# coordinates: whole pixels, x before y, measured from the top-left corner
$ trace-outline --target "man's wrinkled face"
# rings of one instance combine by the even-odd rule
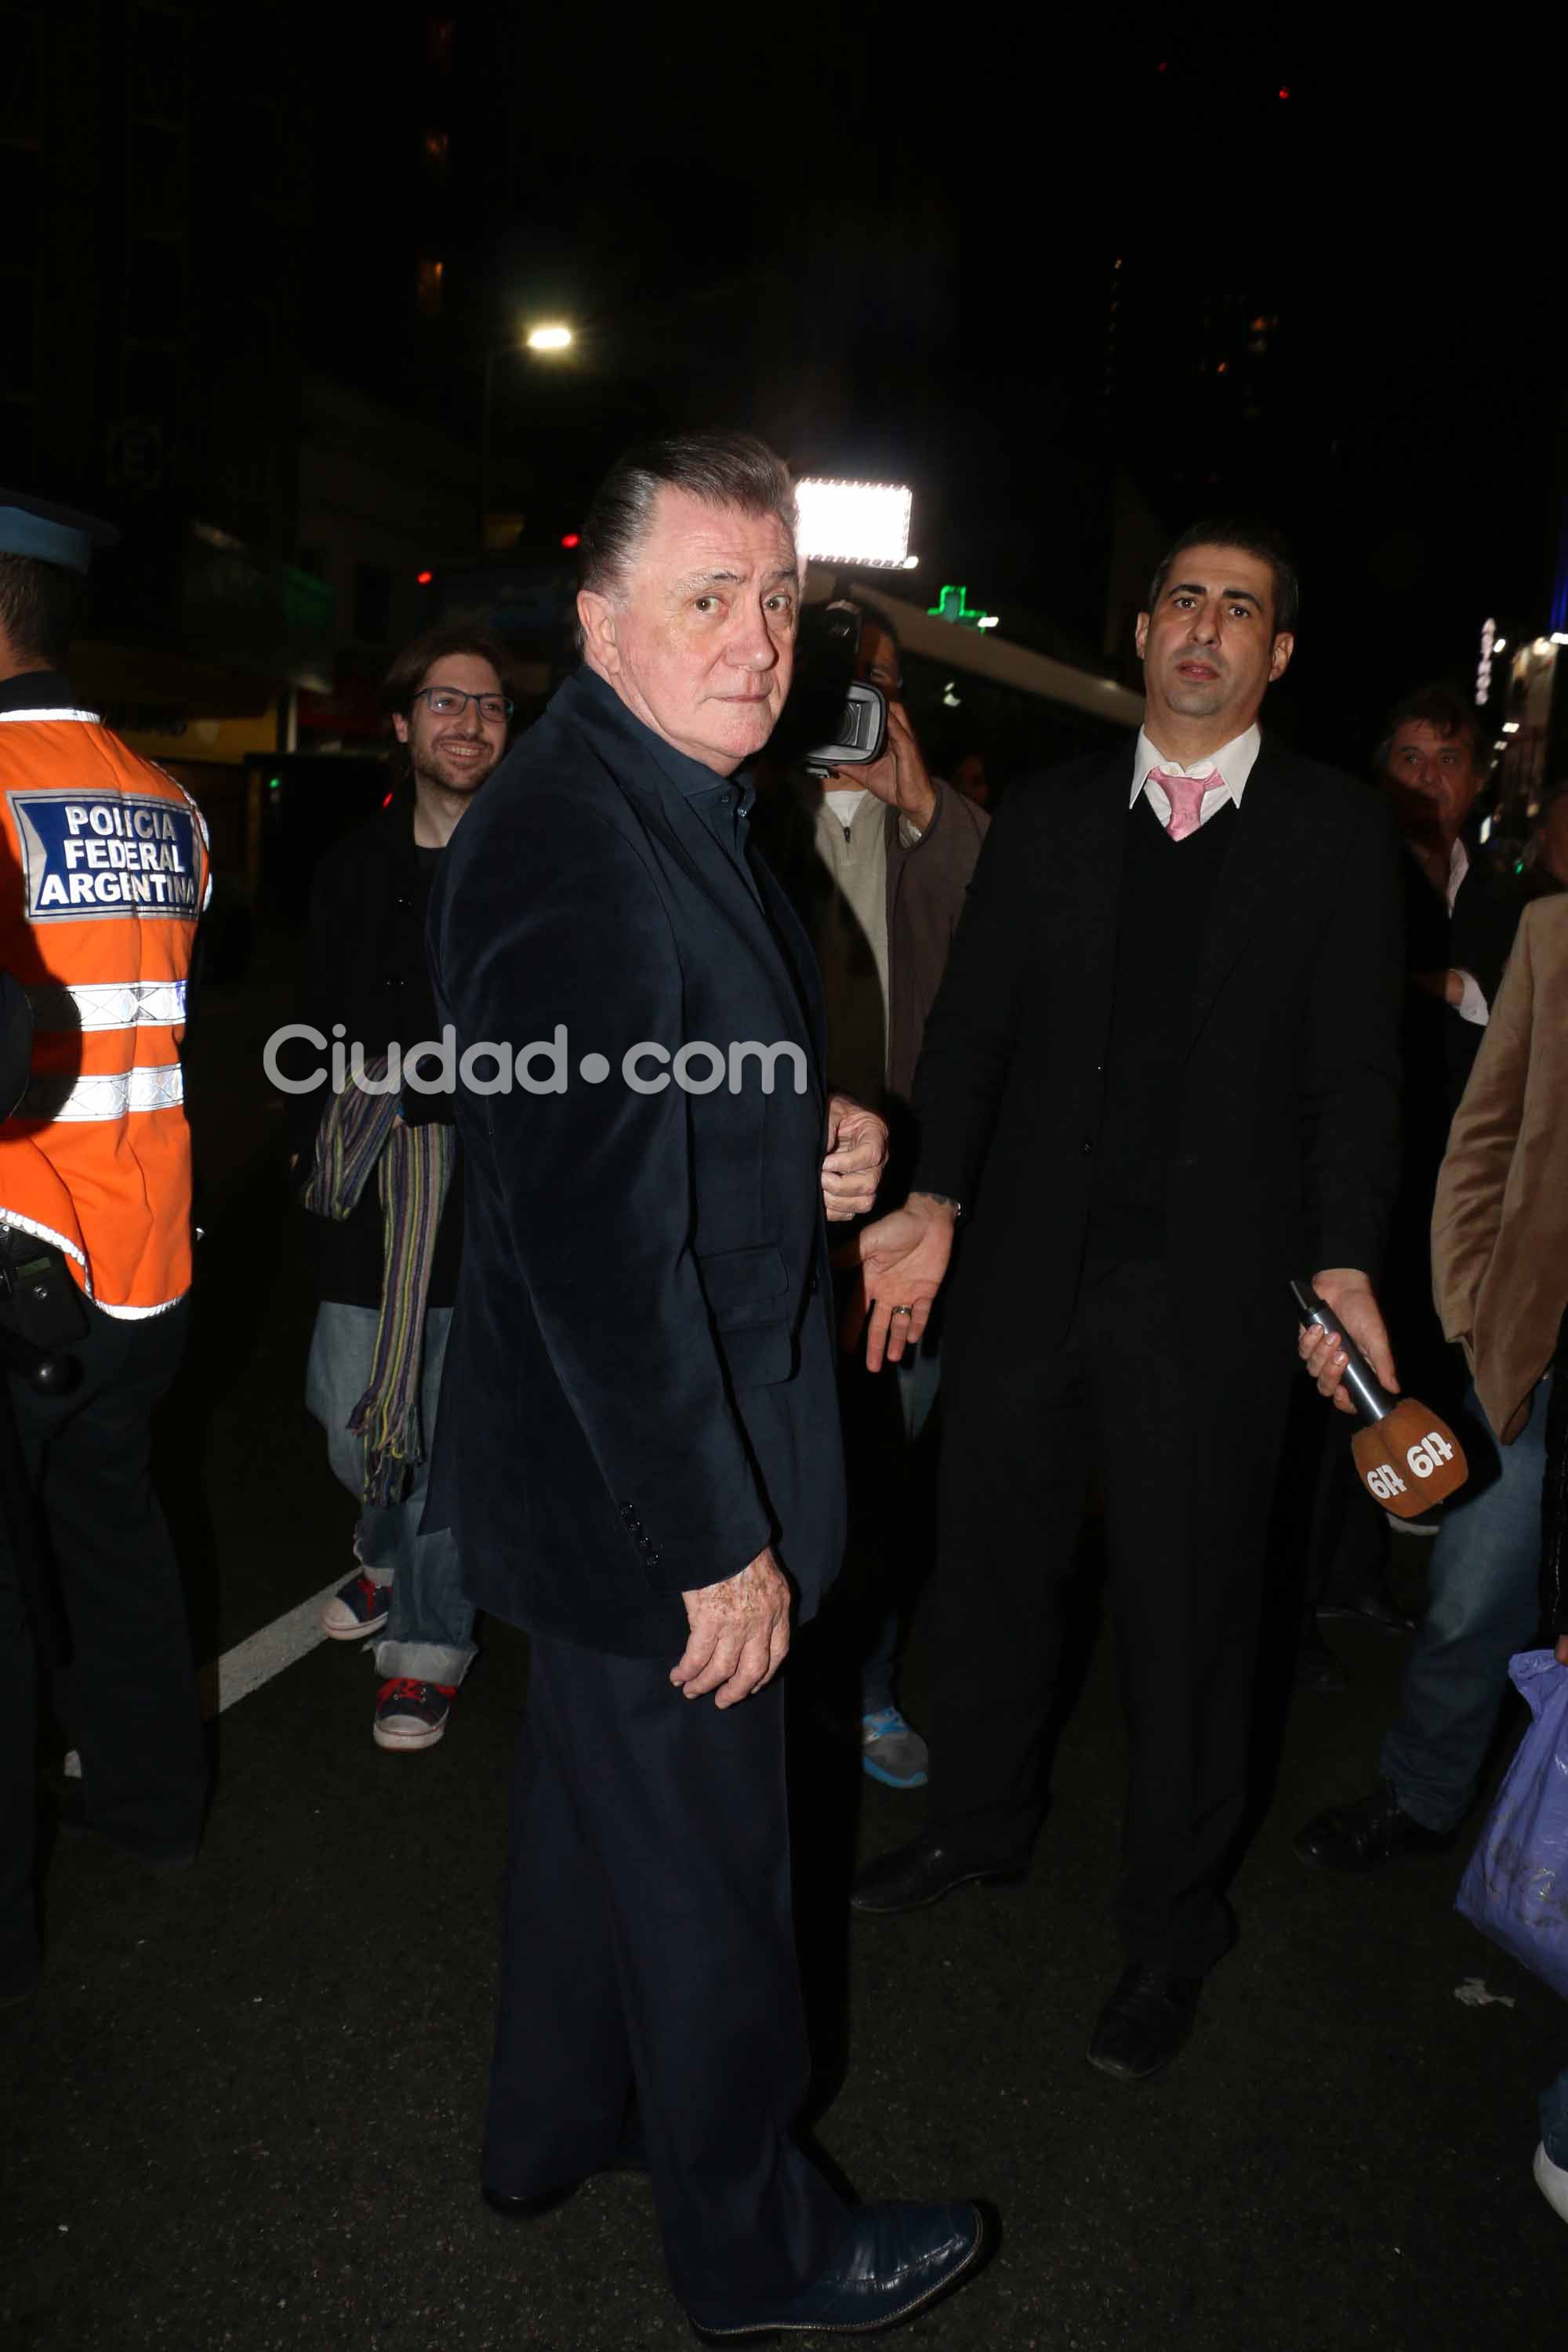
[[[1416,719],[1401,722],[1391,741],[1384,775],[1400,823],[1405,831],[1456,836],[1478,797],[1482,781],[1470,740],[1461,733],[1444,735],[1433,722]]]
[[[501,683],[492,664],[477,655],[457,654],[439,657],[425,675],[406,719],[395,713],[393,725],[398,740],[407,745],[415,774],[447,791],[470,794],[492,772],[506,750],[508,723],[503,710],[487,716],[479,701],[470,698],[449,712],[432,708],[432,697],[440,705],[444,688],[449,699],[458,693],[483,697],[498,703],[504,699]]]
[[[590,666],[607,679],[633,712],[674,747],[721,774],[729,774],[763,748],[780,715],[791,681],[799,598],[795,549],[781,517],[710,505],[667,485],[658,494],[650,528],[634,560],[624,593],[610,596],[584,590],[577,603]]]
[[[1241,733],[1253,722],[1268,685],[1283,675],[1293,651],[1293,635],[1274,630],[1274,569],[1267,560],[1234,547],[1198,545],[1177,554],[1152,611],[1139,614],[1135,642],[1145,673],[1145,686],[1152,717],[1163,710]]]

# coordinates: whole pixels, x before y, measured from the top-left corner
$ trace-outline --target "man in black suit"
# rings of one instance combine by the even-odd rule
[[[788,690],[799,593],[793,493],[783,464],[749,436],[703,434],[650,445],[611,469],[585,524],[579,617],[586,657],[459,827],[431,895],[430,938],[439,1012],[456,1031],[468,1223],[426,1524],[452,1522],[475,1601],[531,1634],[530,1689],[514,1781],[502,1989],[481,2174],[491,2204],[525,2216],[617,2162],[647,2160],[674,2284],[698,2328],[727,2342],[771,2328],[891,2323],[952,2284],[980,2252],[980,2220],[967,2204],[846,2207],[789,2136],[808,2074],[792,1916],[781,1685],[794,1600],[808,1618],[838,1567],[844,1518],[825,1223],[870,1206],[887,1141],[879,1118],[821,1087],[821,1003],[808,943],[746,837],[752,793],[742,764],[766,742]]]
[[[1287,1280],[1307,1272],[1390,1386],[1394,1375],[1373,1286],[1397,1177],[1400,926],[1397,837],[1386,805],[1373,793],[1260,737],[1256,714],[1293,653],[1297,583],[1273,540],[1235,525],[1189,531],[1159,569],[1136,637],[1146,677],[1146,720],[1134,746],[1088,757],[1010,793],[984,849],[916,1078],[921,1146],[910,1202],[861,1235],[872,1363],[917,1338],[945,1270],[956,1217],[972,1225],[950,1308],[932,1750],[940,1764],[924,1835],[866,1868],[853,1899],[864,1914],[909,1910],[970,1881],[1020,1872],[1043,1812],[1042,1746],[1060,1649],[1060,1609],[1091,1470],[1099,1471],[1131,1757],[1121,1870],[1112,1912],[1128,1965],[1099,2020],[1089,2055],[1106,2073],[1137,2079],[1170,2062],[1190,2032],[1202,1980],[1235,1935],[1222,1888],[1242,1820],[1267,1512],[1295,1360]]]

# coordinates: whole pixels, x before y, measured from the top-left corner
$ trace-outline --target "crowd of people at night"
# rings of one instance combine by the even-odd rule
[[[457,615],[405,648],[384,681],[392,790],[316,866],[294,1019],[268,1046],[316,1316],[300,1381],[357,1523],[321,1632],[374,1649],[374,1741],[394,1754],[458,1738],[481,1612],[528,1634],[480,2190],[495,2211],[526,2222],[613,2168],[649,2173],[672,2286],[704,2342],[889,2328],[975,2279],[995,2234],[982,2180],[936,2200],[849,2205],[795,2133],[809,2065],[795,1924],[785,1758],[788,1736],[854,1740],[866,1775],[909,1800],[910,1832],[861,1865],[846,1899],[867,1929],[1028,1869],[1042,1815],[1084,1522],[1100,1532],[1129,1751],[1121,1852],[1106,1891],[1122,1966],[1085,2028],[1088,2062],[1128,2092],[1179,2060],[1239,1925],[1228,1894],[1248,1832],[1249,1755],[1266,1607],[1289,1593],[1302,1704],[1345,1676],[1324,1627],[1356,1614],[1407,1633],[1401,1695],[1364,1793],[1300,1827],[1302,1864],[1352,1876],[1463,1844],[1510,1727],[1509,1663],[1536,1643],[1568,1675],[1568,789],[1547,791],[1525,856],[1489,858],[1478,835],[1494,761],[1489,720],[1464,689],[1401,680],[1381,740],[1327,767],[1290,748],[1267,712],[1312,612],[1281,539],[1251,520],[1199,520],[1162,558],[1137,622],[1142,727],[1032,775],[935,774],[906,706],[899,630],[870,586],[845,595],[858,677],[886,706],[875,758],[796,758],[781,748],[805,588],[789,470],[750,435],[704,432],[644,444],[609,467],[581,533],[576,666],[525,730],[511,648]],[[60,1822],[171,1874],[196,1861],[212,1790],[178,1566],[151,1480],[152,1419],[182,1360],[193,1284],[191,1160],[180,1052],[212,862],[197,804],[79,702],[68,667],[81,583],[103,525],[0,490],[0,1318],[9,1402],[0,1569],[0,2002],[37,1992],[40,1711],[81,1758]],[[1357,1468],[1352,1365],[1462,1438],[1468,1482],[1405,1528],[1426,1545],[1427,1604],[1412,1622],[1391,1572],[1394,1522]],[[1535,2181],[1568,2222],[1568,2065],[1542,2093]],[[900,1666],[919,1639],[925,1700],[906,1713]],[[1289,1283],[1310,1284],[1323,1319],[1302,1324]]]

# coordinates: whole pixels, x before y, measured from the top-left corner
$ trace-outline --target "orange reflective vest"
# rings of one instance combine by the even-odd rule
[[[63,1252],[80,1286],[110,1316],[145,1317],[174,1304],[190,1286],[192,1265],[190,1144],[178,1055],[196,922],[210,890],[209,850],[204,820],[184,788],[125,745],[89,710],[0,710],[0,963],[28,989],[35,1024],[30,1087],[16,1114],[0,1125],[0,1222],[50,1241]]]

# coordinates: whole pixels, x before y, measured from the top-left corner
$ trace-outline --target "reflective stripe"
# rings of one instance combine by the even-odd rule
[[[43,985],[27,991],[37,1030],[56,1032],[121,1030],[141,1025],[164,1026],[180,1024],[185,1017],[186,984],[183,980],[143,982]]]
[[[63,1234],[26,1216],[19,1212],[6,1207],[0,1207],[0,1225],[18,1230],[55,1245],[87,1271],[87,1259],[80,1247]],[[88,1291],[91,1294],[90,1274],[89,1274]]]
[[[164,1066],[137,1067],[126,1072],[71,1076],[68,1073],[41,1074],[33,1079],[16,1117],[48,1122],[115,1120],[132,1113],[152,1112],[180,1106],[183,1102],[183,1074],[178,1062]]]
[[[100,714],[89,709],[16,709],[0,712],[0,723],[14,721],[36,722],[75,721],[101,724]]]

